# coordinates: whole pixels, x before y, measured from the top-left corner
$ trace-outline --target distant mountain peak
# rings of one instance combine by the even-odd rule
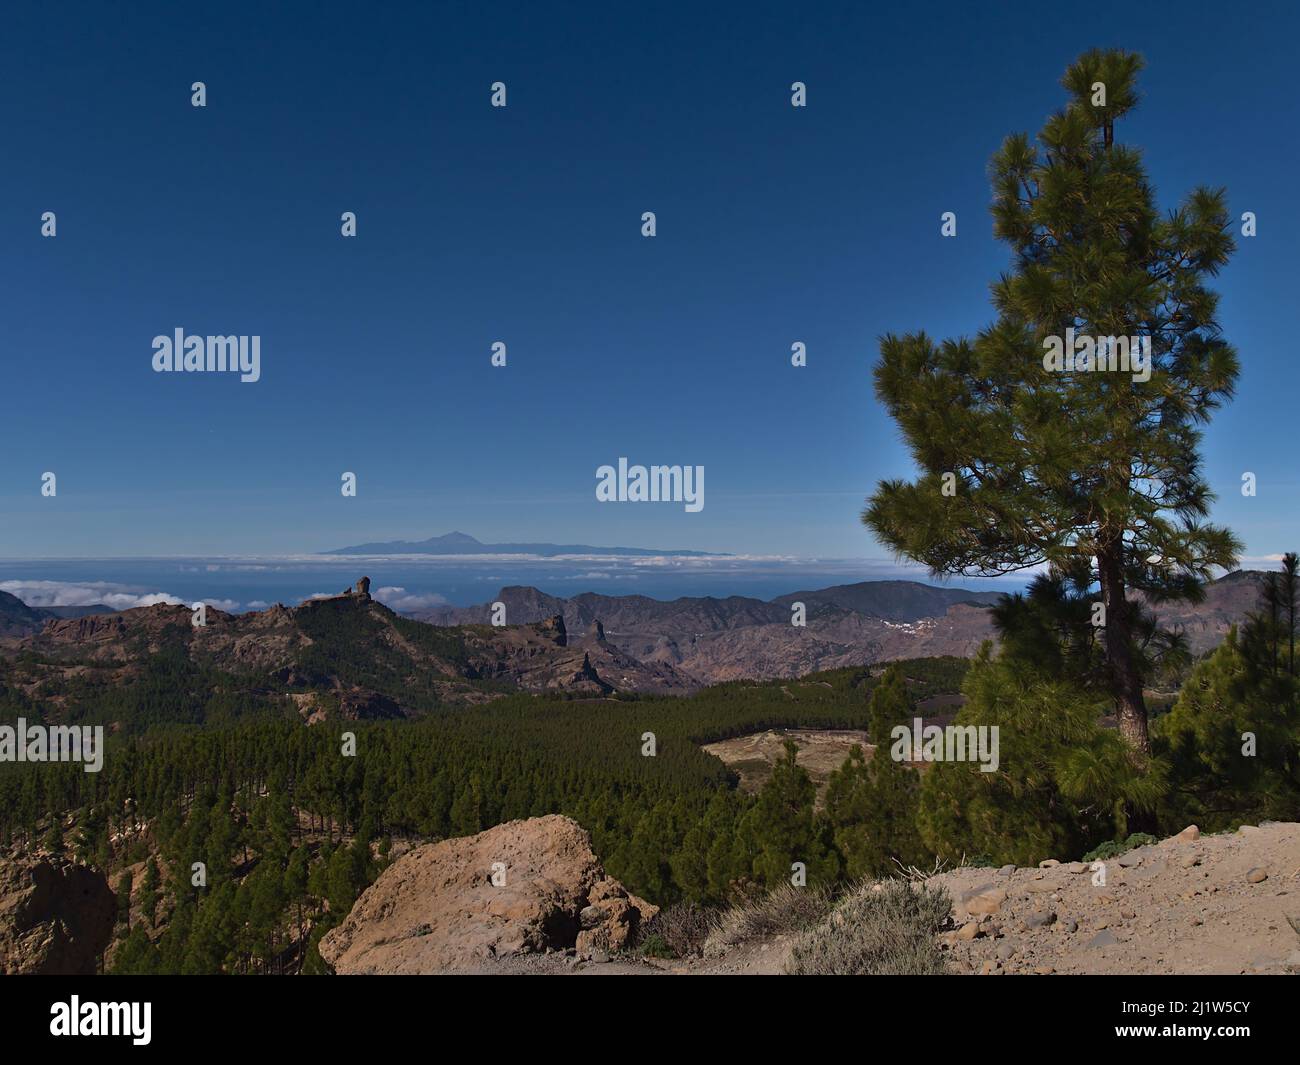
[[[431,537],[424,543],[462,544],[469,545],[481,545],[482,542],[470,535],[459,531],[454,531],[440,536]]]
[[[458,555],[489,554],[532,555],[547,557],[566,555],[632,556],[642,557],[654,556],[727,557],[703,551],[594,546],[585,544],[557,544],[545,542],[486,543],[458,530],[419,541],[395,541],[371,542],[325,551],[325,555],[369,555],[436,554]]]

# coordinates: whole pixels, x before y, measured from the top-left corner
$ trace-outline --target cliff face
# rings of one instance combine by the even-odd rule
[[[116,916],[117,902],[102,872],[57,858],[39,857],[9,857],[0,859],[0,974],[94,975],[99,957],[110,942]]]

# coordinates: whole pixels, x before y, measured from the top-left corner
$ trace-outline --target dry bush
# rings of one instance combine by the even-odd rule
[[[794,975],[930,975],[946,973],[942,952],[935,937],[951,916],[951,900],[946,890],[897,879],[875,884],[863,884],[844,897],[824,921],[798,938],[793,947],[786,971]]]
[[[802,932],[812,928],[827,916],[834,902],[834,895],[825,888],[817,887],[798,888],[787,884],[752,902],[737,906],[723,915],[716,932],[707,941],[708,952],[730,948],[752,940],[783,934]]]
[[[717,929],[719,921],[717,912],[690,902],[681,902],[663,909],[641,927],[639,941],[640,945],[662,943],[674,957],[681,958],[701,955],[708,937]]]

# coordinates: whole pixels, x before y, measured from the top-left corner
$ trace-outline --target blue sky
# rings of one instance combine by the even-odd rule
[[[7,4],[0,49],[0,347],[7,403],[0,425],[0,557],[298,552],[462,529],[486,540],[543,540],[830,557],[883,556],[857,516],[877,480],[911,472],[894,426],[873,398],[870,374],[881,333],[922,328],[939,337],[973,332],[989,321],[988,286],[1008,260],[990,232],[986,162],[1007,132],[1036,129],[1061,100],[1060,73],[1086,47],[1117,44],[1145,54],[1144,103],[1119,136],[1140,146],[1165,208],[1198,183],[1228,186],[1233,213],[1256,211],[1260,226],[1221,278],[1223,328],[1243,359],[1239,398],[1207,430],[1206,471],[1221,499],[1215,511],[1259,558],[1298,546],[1293,424],[1299,102],[1293,52],[1300,20],[1286,5],[1088,4],[1043,14],[1042,4],[820,5],[583,4],[91,6]],[[175,330],[262,336],[261,381],[152,372],[152,337]],[[706,467],[706,508],[596,503],[595,468],[619,458]],[[940,238],[939,216],[957,211],[958,238]],[[342,471],[359,474],[357,498],[339,495]],[[507,83],[508,108],[489,107],[489,86]],[[58,237],[40,237],[41,212],[57,212]],[[340,237],[341,212],[357,212],[358,237]],[[808,107],[790,107],[792,81],[807,82]],[[40,497],[42,472],[58,473],[58,497]],[[658,236],[640,237],[641,212],[657,212]],[[488,365],[495,340],[509,345],[505,370]],[[808,367],[789,366],[792,342],[808,344]],[[193,81],[207,83],[208,107],[190,107]],[[1255,499],[1238,492],[1245,470],[1259,477]]]

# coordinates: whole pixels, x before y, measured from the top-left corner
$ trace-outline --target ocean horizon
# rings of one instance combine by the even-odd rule
[[[82,606],[102,604],[118,610],[161,602],[204,602],[228,612],[260,611],[276,603],[295,605],[310,598],[340,593],[363,575],[371,578],[373,595],[396,611],[419,611],[442,605],[467,606],[489,601],[503,586],[526,585],[556,596],[569,597],[588,592],[610,595],[641,595],[665,601],[685,596],[745,596],[765,600],[796,591],[876,580],[910,580],[931,585],[980,591],[1022,589],[1025,579],[934,579],[921,567],[903,567],[880,559],[806,559],[777,556],[611,556],[445,555],[341,556],[305,555],[280,556],[0,559],[0,588],[32,606]]]

